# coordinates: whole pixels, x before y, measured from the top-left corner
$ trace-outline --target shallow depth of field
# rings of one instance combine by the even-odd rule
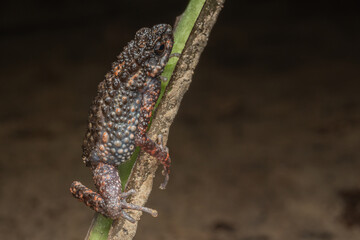
[[[360,240],[360,82],[359,17],[356,7],[340,3],[331,6],[326,0],[310,4],[293,2],[263,1],[234,1],[228,0],[211,34],[209,43],[202,56],[189,91],[185,96],[181,108],[171,129],[168,146],[173,160],[171,178],[166,192],[157,189],[163,179],[160,170],[147,206],[158,210],[159,218],[143,215],[135,239],[286,240]],[[172,24],[175,17],[182,12],[188,1],[131,1],[87,3],[60,2],[58,6],[41,3],[5,2],[1,9],[2,21],[0,33],[0,98],[0,235],[2,239],[84,239],[94,213],[83,204],[72,198],[68,188],[73,180],[79,180],[94,189],[90,171],[81,161],[81,146],[86,127],[88,110],[99,83],[110,68],[112,61],[139,28],[164,22]]]

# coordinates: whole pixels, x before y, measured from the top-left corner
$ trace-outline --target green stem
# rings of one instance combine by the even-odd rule
[[[181,53],[185,46],[187,40],[200,13],[206,0],[190,0],[188,5],[186,9],[182,15],[178,23],[174,33],[174,45],[171,53]],[[91,231],[89,234],[89,240],[106,240],[112,223],[112,220],[101,215],[96,213],[94,219]],[[124,189],[129,176],[140,151],[137,147],[134,153],[129,161],[119,166],[119,172],[122,184],[123,189]],[[177,63],[178,59],[177,57],[172,57],[168,62],[164,70],[162,75],[168,79],[170,79]],[[156,105],[157,106],[165,92],[166,87],[169,81],[162,83],[162,87],[160,95]]]

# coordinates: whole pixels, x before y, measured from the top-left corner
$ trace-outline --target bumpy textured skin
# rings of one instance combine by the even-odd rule
[[[74,196],[96,211],[115,220],[121,216],[130,221],[135,222],[123,209],[134,209],[148,212],[154,216],[157,214],[155,210],[126,203],[125,197],[135,192],[132,190],[126,193],[121,193],[121,184],[117,169],[117,165],[129,160],[136,146],[140,146],[145,151],[158,159],[163,165],[166,178],[161,188],[165,188],[170,171],[170,157],[166,147],[149,139],[146,133],[153,109],[160,93],[161,85],[160,76],[169,58],[173,44],[172,27],[166,24],[161,24],[148,28],[143,28],[137,31],[135,39],[129,42],[112,65],[112,70],[106,74],[105,79],[98,85],[98,92],[91,107],[88,122],[88,128],[83,145],[83,154],[82,158],[85,164],[92,169],[94,182],[99,192],[92,191],[76,180],[71,186],[70,191]]]

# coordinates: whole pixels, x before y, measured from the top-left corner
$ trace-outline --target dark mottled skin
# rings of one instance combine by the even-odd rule
[[[164,190],[169,176],[170,158],[167,148],[162,145],[161,140],[157,143],[147,137],[146,133],[153,109],[160,92],[161,86],[160,76],[169,58],[173,43],[172,29],[169,25],[160,24],[149,28],[143,28],[137,31],[135,39],[129,42],[112,65],[112,70],[106,74],[105,79],[99,84],[97,95],[91,107],[88,123],[88,128],[83,145],[83,154],[82,158],[85,164],[92,169],[94,182],[99,192],[95,192],[76,181],[72,183],[70,190],[74,196],[96,211],[112,219],[117,219],[121,216],[132,222],[136,221],[126,213],[123,209],[132,209],[144,211],[156,216],[157,212],[151,209],[126,203],[126,197],[134,193],[133,189],[125,193],[121,193],[121,184],[117,169],[118,165],[129,160],[136,146],[140,146],[142,150],[157,158],[164,167],[165,181],[161,186]]]

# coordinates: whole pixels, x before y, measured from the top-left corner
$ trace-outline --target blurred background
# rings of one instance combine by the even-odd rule
[[[193,81],[170,132],[169,146],[173,161],[171,178],[166,192],[157,189],[163,178],[158,174],[150,199],[146,205],[159,210],[159,217],[155,219],[148,215],[142,215],[136,239],[151,239],[322,240],[360,240],[360,87],[359,76],[360,50],[359,11],[355,1],[312,1],[244,1],[228,0],[211,34],[210,39],[196,70]],[[54,4],[47,1],[5,1],[1,3],[0,54],[0,153],[0,239],[84,239],[94,213],[83,204],[72,198],[68,188],[73,180],[79,180],[94,189],[90,170],[81,162],[81,146],[86,127],[88,110],[98,85],[125,44],[132,39],[137,29],[160,23],[172,23],[187,5],[187,1],[141,0],[135,1],[59,1]]]

